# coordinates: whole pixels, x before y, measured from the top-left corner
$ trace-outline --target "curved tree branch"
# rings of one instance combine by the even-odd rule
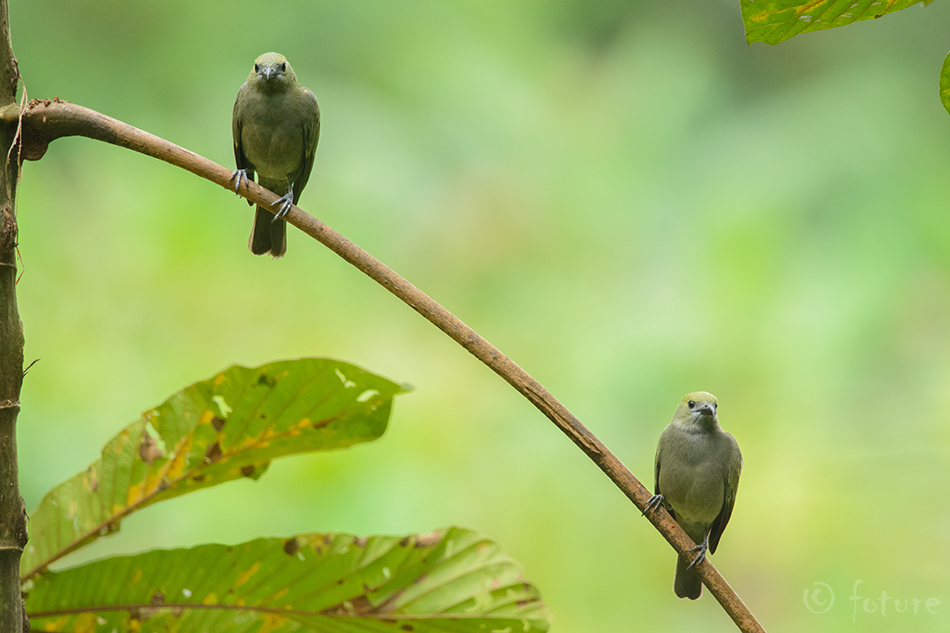
[[[439,304],[370,254],[322,222],[293,205],[285,220],[330,249],[402,300],[494,371],[531,402],[579,447],[639,509],[643,510],[651,494],[607,447],[598,440],[576,417],[538,382],[493,345]],[[170,142],[89,109],[58,100],[30,101],[23,115],[23,157],[30,160],[42,158],[52,140],[65,136],[79,135],[119,145],[171,163],[232,191],[231,170]],[[764,631],[749,610],[711,563],[706,558],[697,568],[707,587],[742,631]],[[661,509],[646,516],[680,555],[695,545],[666,511]],[[269,208],[279,197],[251,181],[238,191],[244,198]],[[16,111],[0,109],[0,120],[7,120],[18,115]]]

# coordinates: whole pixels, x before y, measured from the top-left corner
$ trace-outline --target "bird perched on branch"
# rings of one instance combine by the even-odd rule
[[[276,258],[286,253],[286,223],[282,218],[299,199],[311,172],[319,136],[320,118],[318,103],[314,93],[299,84],[291,66],[283,55],[271,52],[257,58],[247,80],[240,88],[233,108],[232,127],[236,168],[232,175],[236,191],[257,173],[259,185],[282,197],[273,204],[279,205],[276,214],[258,205],[248,247],[257,256],[268,252]]]
[[[701,597],[702,581],[694,567],[709,553],[714,553],[733,511],[742,463],[742,457],[736,440],[719,426],[717,414],[718,403],[714,395],[704,392],[694,392],[683,397],[670,423],[661,434],[655,458],[655,493],[648,502],[644,513],[663,506],[697,545],[688,551],[697,553],[688,560],[681,556],[677,560],[674,590],[677,597],[695,599]]]

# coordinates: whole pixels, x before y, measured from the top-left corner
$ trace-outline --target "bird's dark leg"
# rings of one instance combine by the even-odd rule
[[[294,196],[293,191],[293,186],[291,183],[288,193],[283,196],[274,202],[271,206],[276,206],[279,202],[280,206],[272,221],[273,222],[283,218],[293,205]]]
[[[703,541],[686,552],[692,552],[698,550],[700,551],[694,558],[687,569],[691,568],[705,558],[708,547],[709,529],[707,529],[705,533]]]
[[[641,516],[645,516],[646,512],[655,510],[663,504],[665,500],[664,496],[661,494],[655,494],[650,498],[645,506]]]
[[[238,193],[243,180],[245,187],[248,186],[249,179],[248,179],[246,169],[237,169],[232,172],[231,179],[230,177],[229,181],[235,181],[235,190],[236,194]]]

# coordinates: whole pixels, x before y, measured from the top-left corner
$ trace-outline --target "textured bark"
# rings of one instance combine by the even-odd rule
[[[23,374],[23,332],[16,304],[16,249],[17,227],[15,208],[16,185],[19,171],[19,157],[17,148],[19,121],[3,119],[0,123],[0,157],[3,161],[0,171],[0,633],[20,633],[28,628],[23,609],[19,579],[19,561],[27,539],[25,508],[19,492],[16,444],[16,422],[19,409],[19,397]],[[16,109],[16,91],[19,75],[11,44],[6,0],[0,0],[0,108]]]

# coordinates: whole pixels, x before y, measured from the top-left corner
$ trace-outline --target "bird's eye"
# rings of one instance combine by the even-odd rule
[[[255,73],[260,72],[260,65],[256,63],[255,62],[254,69]]]
[[[286,63],[281,63],[280,68],[281,73],[286,71]]]
[[[693,409],[695,406],[695,402],[691,400],[687,402],[689,409]]]

